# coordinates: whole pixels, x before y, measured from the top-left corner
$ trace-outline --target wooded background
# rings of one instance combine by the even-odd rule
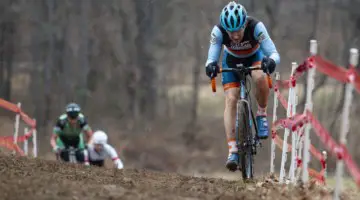
[[[223,165],[227,155],[227,150],[222,117],[224,105],[222,89],[218,79],[218,91],[216,95],[212,94],[204,69],[208,51],[211,28],[218,23],[220,11],[228,1],[222,0],[64,0],[0,0],[0,97],[12,102],[21,102],[24,110],[38,121],[40,149],[42,154],[50,152],[49,137],[56,119],[64,110],[65,105],[72,101],[79,102],[93,129],[104,129],[111,137],[110,143],[117,147],[127,166],[172,171],[208,171],[225,170]],[[244,0],[240,2],[247,8],[248,14],[264,22],[281,56],[281,63],[277,68],[283,79],[289,78],[292,62],[302,63],[309,54],[309,39],[317,39],[319,44],[319,54],[337,64],[343,66],[348,65],[349,49],[353,47],[360,48],[360,0],[302,0],[296,1],[274,0]],[[340,116],[343,103],[344,86],[330,78],[317,73],[316,77],[314,113],[331,132],[334,138],[338,138]],[[352,106],[349,148],[355,160],[360,164],[360,148],[357,142],[360,138],[358,121],[360,108],[359,95],[355,94]],[[257,170],[266,173],[269,168],[269,139],[264,148],[257,157]],[[2,112],[2,135],[10,135],[4,124],[7,119],[13,119],[10,113]],[[298,110],[302,112],[306,98],[300,94]],[[315,136],[311,141],[320,149],[324,148]],[[273,94],[271,94],[268,111],[271,116]],[[330,160],[329,167],[330,173],[334,168],[334,160]],[[304,81],[304,77],[299,84],[301,94]],[[313,161],[314,168],[321,166]],[[282,110],[282,117],[286,113]]]

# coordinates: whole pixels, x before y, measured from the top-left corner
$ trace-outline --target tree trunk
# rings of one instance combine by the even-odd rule
[[[138,35],[135,41],[137,52],[138,60],[137,58],[138,69],[140,69],[136,72],[140,73],[140,79],[138,83],[138,87],[136,88],[138,101],[141,115],[147,117],[145,118],[149,120],[153,119],[156,109],[156,99],[157,93],[156,89],[154,85],[156,78],[156,72],[152,64],[152,59],[147,49],[151,44],[151,40],[153,37],[153,4],[149,1],[134,1],[135,5],[136,13],[136,19],[138,27]]]
[[[71,80],[72,82],[71,69],[74,67],[70,61],[71,57],[71,50],[70,46],[68,42],[68,38],[70,37],[69,30],[71,28],[68,21],[68,17],[69,13],[66,11],[68,10],[67,6],[65,6],[65,10],[66,10],[64,15],[66,16],[64,20],[66,20],[66,22],[63,28],[63,40],[62,59],[62,72],[61,77],[60,79],[64,82],[60,85],[62,85],[62,99],[64,99],[65,103],[66,104],[70,102],[70,101],[74,101],[71,94],[69,93],[73,91]],[[66,80],[68,81],[63,81]]]
[[[201,53],[201,48],[200,50],[201,45],[199,39],[200,35],[199,37],[197,33],[196,32],[194,38],[195,42],[194,45],[196,61],[194,66],[193,69],[193,86],[192,97],[191,114],[189,124],[190,129],[193,130],[196,128],[197,124],[197,119],[198,115],[197,111],[198,109],[199,89],[200,75],[201,59],[200,61]]]
[[[309,52],[310,46],[310,40],[314,39],[316,38],[318,25],[319,17],[321,11],[320,8],[320,1],[318,0],[316,0],[314,3],[312,26],[312,29],[308,39],[308,41],[306,44],[306,52]],[[303,110],[305,108],[307,88],[307,72],[305,72],[302,78],[304,82],[304,94],[299,102],[299,110]],[[322,78],[319,82],[320,84],[324,84],[326,77],[322,77]],[[314,89],[315,88],[317,88],[317,91],[321,85],[319,85],[315,83]],[[307,57],[309,54],[310,53],[307,53]]]
[[[48,40],[48,48],[46,62],[44,70],[44,88],[45,86],[44,97],[45,106],[44,113],[44,119],[41,123],[45,128],[50,120],[51,122],[51,107],[52,99],[51,101],[52,83],[52,71],[54,63],[53,64],[54,54],[54,40],[53,33],[54,31],[52,27],[54,19],[53,14],[55,4],[54,0],[48,0],[46,4],[48,13],[48,19],[47,23],[49,28],[46,29]]]
[[[81,58],[80,56],[81,62],[80,60],[81,65],[80,82],[80,87],[79,102],[82,107],[86,107],[87,92],[88,94],[87,85],[87,80],[89,72],[88,47],[89,43],[88,30],[88,14],[91,2],[92,1],[86,0],[82,0],[80,5],[81,7],[81,29],[80,27],[81,35],[81,41],[80,50]]]
[[[276,35],[275,32],[277,25],[278,19],[277,21],[278,9],[280,6],[281,0],[268,0],[265,7],[265,11],[269,19],[269,31],[272,38],[274,39]]]
[[[13,19],[9,19],[5,15],[5,20],[1,22],[0,27],[1,31],[0,42],[1,47],[0,48],[0,76],[1,80],[0,91],[0,97],[6,100],[10,101],[11,99],[11,88],[12,70],[12,66],[14,50],[14,43],[13,39],[14,29],[14,24]]]

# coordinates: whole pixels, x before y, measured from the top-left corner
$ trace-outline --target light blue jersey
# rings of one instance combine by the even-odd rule
[[[263,23],[251,17],[248,17],[248,22],[244,32],[244,37],[240,42],[236,42],[232,41],[226,31],[219,25],[214,26],[211,33],[210,48],[209,46],[208,57],[205,66],[212,62],[218,62],[223,44],[224,46],[224,51],[230,55],[239,58],[249,58],[251,57],[260,51],[266,56],[272,58],[278,65],[280,62],[280,56],[276,49],[274,44],[268,33],[266,28]]]

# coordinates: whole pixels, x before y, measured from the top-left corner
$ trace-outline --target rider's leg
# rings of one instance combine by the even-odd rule
[[[60,153],[60,157],[63,161],[68,162],[69,162],[69,153],[66,151],[61,151]]]
[[[61,149],[60,151],[61,152],[58,152],[56,156],[60,158],[62,160],[66,162],[70,161],[69,160],[69,156],[67,152],[63,151],[61,151],[62,150],[65,149],[65,146],[63,142],[60,137],[58,137],[56,138],[56,142],[57,148],[58,146],[60,150]]]
[[[224,124],[229,150],[229,154],[228,159],[226,163],[226,166],[229,170],[234,171],[237,169],[238,161],[238,156],[237,152],[238,152],[236,137],[235,132],[236,110],[237,101],[239,97],[239,81],[236,75],[232,73],[222,73],[222,83],[224,88],[225,96]],[[222,67],[225,68],[229,68],[229,57],[232,57],[225,51],[224,51]]]
[[[258,105],[258,109],[257,114],[266,116],[267,114],[267,104],[270,91],[269,88],[266,75],[265,73],[259,70],[252,72],[252,78],[253,78],[255,83],[256,83],[255,95]]]
[[[259,130],[258,136],[262,139],[266,139],[267,138],[269,134],[267,118],[267,107],[268,99],[270,91],[268,84],[266,75],[263,71],[259,70],[254,70],[251,75],[256,85],[255,90],[255,96],[258,104],[258,108],[256,118]],[[253,66],[261,66],[261,61],[263,56],[261,51],[259,51],[256,56],[254,61]]]
[[[85,158],[84,154],[84,150],[82,149],[78,149],[80,150],[77,150],[75,154],[77,162],[82,163],[84,163],[85,159],[84,156]]]
[[[235,143],[236,136],[235,135],[235,130],[236,110],[236,106],[239,95],[239,88],[230,88],[226,90],[225,91],[225,102],[224,119],[224,123],[226,135],[229,147],[229,153],[237,152],[237,149]]]
[[[226,164],[227,168],[231,170],[232,171],[236,170],[238,163],[238,157],[237,153],[238,151],[236,137],[235,132],[236,110],[237,101],[239,96],[239,88],[229,88],[225,90],[225,102],[224,119],[224,123],[227,140],[228,144],[229,152],[228,160]]]

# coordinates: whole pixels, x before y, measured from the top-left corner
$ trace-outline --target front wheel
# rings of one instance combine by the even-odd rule
[[[244,181],[253,178],[254,171],[253,168],[253,162],[254,164],[252,149],[253,148],[252,143],[252,137],[253,137],[251,129],[249,110],[249,106],[247,102],[245,101],[240,101],[237,106],[237,120],[237,124],[238,128],[237,129],[237,133],[239,144],[239,151],[241,167],[242,175]]]
[[[70,148],[68,152],[69,160],[70,163],[72,163],[76,164],[77,162],[76,153],[76,149],[75,149],[71,147]]]

